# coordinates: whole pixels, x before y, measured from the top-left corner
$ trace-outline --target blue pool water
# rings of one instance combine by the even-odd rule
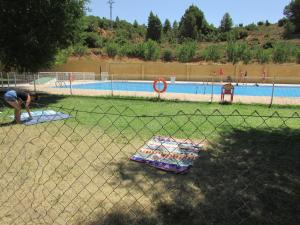
[[[96,82],[92,83],[72,85],[72,89],[86,89],[103,90],[126,91],[149,92],[154,92],[153,88],[152,83],[148,82]],[[199,94],[211,94],[213,87],[213,94],[221,94],[221,84],[214,84],[212,88],[212,84],[190,83],[176,83],[174,84],[168,84],[167,93],[176,93]],[[272,86],[262,85],[256,86],[252,84],[250,85],[246,85],[240,84],[239,86],[235,86],[235,95],[250,96],[271,96],[272,92]],[[275,86],[274,92],[274,96],[283,97],[300,97],[300,86]],[[157,84],[157,87],[161,89],[163,84]]]

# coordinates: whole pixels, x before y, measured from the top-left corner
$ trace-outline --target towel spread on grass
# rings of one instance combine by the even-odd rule
[[[25,112],[21,114],[21,118],[22,124],[27,125],[31,125],[39,123],[54,121],[59,120],[66,119],[71,117],[70,115],[59,112],[58,112],[51,110],[44,110],[42,111],[37,111],[31,112],[32,116],[32,119],[29,119],[29,116],[27,112]],[[10,116],[13,117],[15,116]]]
[[[186,172],[190,169],[193,164],[194,160],[199,157],[199,152],[203,149],[203,145],[194,143],[191,141],[171,138],[169,137],[155,136],[146,143],[137,153],[133,155],[130,159],[137,162],[145,163],[156,168],[177,173],[182,173]]]

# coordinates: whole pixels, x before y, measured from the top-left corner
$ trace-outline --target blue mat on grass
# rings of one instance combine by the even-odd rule
[[[57,112],[52,110],[46,110],[42,111],[37,111],[31,112],[32,116],[32,120],[31,118],[30,120],[27,112],[23,112],[21,115],[21,118],[22,124],[27,125],[33,125],[39,123],[48,122],[66,119],[72,117],[69,115],[61,112]],[[12,117],[14,117],[13,115]]]
[[[168,137],[155,136],[146,143],[137,153],[133,155],[130,159],[134,161],[147,164],[161,170],[168,171],[175,173],[184,173],[188,171],[193,165],[193,161],[199,157],[200,151],[204,151],[202,144],[198,144],[187,140],[176,139]]]

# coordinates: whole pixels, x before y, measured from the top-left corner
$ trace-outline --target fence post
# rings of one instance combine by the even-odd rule
[[[144,65],[145,64],[141,63],[141,68],[142,80],[144,80]]]
[[[16,88],[16,73],[14,73],[14,82]]]
[[[10,80],[9,73],[7,73],[7,82],[9,88],[10,86]]]
[[[213,78],[212,76],[212,80],[211,85],[212,86],[211,91],[212,89],[211,94],[211,104],[213,101],[213,89],[214,85],[213,82],[214,84]]]
[[[72,73],[69,73],[69,77],[70,89],[70,95],[72,95],[72,80],[73,78]]]
[[[113,74],[111,74],[111,95],[114,96],[113,93]]]
[[[0,72],[1,76],[1,80],[2,88],[4,87],[3,78],[3,74],[4,73]]]
[[[36,95],[36,83],[35,74],[34,72],[33,76],[34,90],[34,91]]]
[[[274,94],[275,82],[275,78],[274,76],[273,81],[272,92],[271,99],[270,103],[269,108],[272,106],[273,102]]]

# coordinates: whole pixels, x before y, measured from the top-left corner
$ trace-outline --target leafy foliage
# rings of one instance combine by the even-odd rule
[[[191,61],[194,57],[196,53],[196,50],[197,46],[195,42],[186,42],[177,49],[177,57],[179,61],[184,63],[187,62]]]
[[[223,32],[227,32],[231,30],[233,25],[233,22],[231,16],[230,17],[229,13],[225,13],[221,21],[220,30]]]
[[[202,55],[205,60],[207,61],[211,61],[216,62],[220,60],[221,58],[221,54],[219,46],[215,45],[211,45],[211,46],[206,47],[204,50]]]
[[[103,47],[103,39],[96,33],[92,32],[88,32],[87,34],[86,32],[85,40],[84,40],[87,47],[90,48],[99,48]]]
[[[87,52],[88,48],[82,44],[80,43],[79,43],[73,46],[73,54],[76,56],[84,56]]]
[[[289,62],[294,54],[293,46],[289,45],[285,43],[277,43],[274,48],[273,57],[273,61],[276,63],[282,63]]]
[[[115,57],[118,53],[119,48],[118,44],[117,44],[113,42],[109,42],[111,43],[107,43],[106,48],[106,52],[109,57]]]
[[[173,53],[171,49],[165,49],[162,53],[162,58],[163,60],[168,62],[173,60]]]
[[[243,55],[245,50],[246,50],[247,46],[245,43],[240,44],[234,41],[229,41],[227,45],[227,47],[226,52],[228,61],[234,64],[235,64],[243,59]]]
[[[157,60],[159,57],[160,53],[160,49],[157,43],[156,42],[152,40],[147,40],[149,41],[145,42],[144,47],[144,58],[147,60]]]
[[[58,51],[78,42],[82,36],[83,20],[85,0],[76,0],[64,1],[58,0],[42,1],[21,0],[23,1],[0,1],[0,31],[1,35],[0,40],[0,61],[5,65],[6,69],[15,69],[21,71],[37,71],[42,68],[49,67],[55,60],[55,56]]]
[[[284,26],[285,30],[284,33],[284,37],[288,38],[289,36],[295,33],[296,27],[291,21],[287,21],[285,25]]]
[[[150,39],[156,41],[160,41],[162,32],[162,26],[161,22],[159,18],[151,12],[148,19],[148,25],[146,38],[147,40]]]
[[[170,32],[172,28],[171,29],[171,24],[169,20],[167,18],[164,23],[163,30],[164,33],[166,33]]]
[[[298,51],[297,56],[297,63],[300,64],[300,51]]]
[[[185,12],[185,13],[181,19],[179,26],[179,31],[180,37],[185,38],[189,38],[195,40],[197,40],[201,35],[209,33],[208,32],[208,25],[205,19],[203,12],[197,7],[193,5],[192,4]]]
[[[288,19],[287,18],[283,18],[278,20],[278,25],[279,27],[283,27],[288,21]]]
[[[256,56],[258,63],[263,64],[268,63],[270,60],[270,54],[268,50],[266,50],[259,48],[260,49],[256,50]]]
[[[286,16],[289,20],[289,21],[295,25],[295,32],[300,32],[300,0],[292,0],[289,5],[286,6],[284,10],[285,17]]]

